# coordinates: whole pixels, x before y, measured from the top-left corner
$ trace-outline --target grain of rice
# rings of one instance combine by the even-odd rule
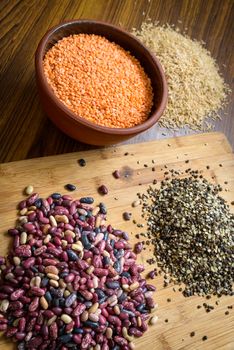
[[[161,126],[174,129],[184,127],[188,127],[194,130],[208,130],[212,128],[212,124],[205,119],[209,117],[214,120],[220,118],[218,114],[219,109],[224,105],[229,89],[221,76],[216,62],[211,56],[210,52],[205,48],[203,43],[190,39],[187,35],[180,33],[178,29],[174,29],[170,25],[161,26],[157,23],[148,22],[144,22],[139,30],[133,29],[133,33],[155,54],[160,61],[166,74],[168,85],[168,104],[164,113],[159,122]]]

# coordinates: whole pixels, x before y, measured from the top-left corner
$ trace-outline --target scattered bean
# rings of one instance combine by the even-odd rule
[[[27,195],[31,195],[33,193],[34,189],[32,185],[28,185],[25,189],[25,194]]]

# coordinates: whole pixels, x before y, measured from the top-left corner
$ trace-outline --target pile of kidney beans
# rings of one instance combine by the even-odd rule
[[[84,349],[103,350],[134,349],[133,337],[141,337],[148,327],[146,321],[155,305],[151,294],[156,288],[148,283],[139,275],[145,268],[141,265],[136,264],[136,256],[129,245],[127,233],[120,230],[113,229],[110,225],[106,226],[105,221],[107,211],[104,203],[93,208],[93,197],[85,197],[75,200],[70,196],[55,193],[46,199],[39,198],[38,193],[34,193],[19,204],[20,217],[15,228],[8,231],[13,238],[13,245],[7,258],[0,257],[0,330],[5,332],[6,337],[12,338],[18,342],[18,349],[56,349],[66,350],[79,348]]]

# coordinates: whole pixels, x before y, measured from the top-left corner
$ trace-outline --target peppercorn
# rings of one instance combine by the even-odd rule
[[[226,201],[217,194],[222,190],[221,185],[214,185],[209,183],[200,173],[189,168],[186,171],[188,177],[167,179],[162,180],[160,188],[156,189],[150,186],[147,191],[147,195],[143,194],[139,197],[142,201],[142,213],[147,221],[147,235],[154,246],[154,254],[158,262],[163,268],[168,270],[175,283],[185,283],[185,288],[183,292],[184,296],[188,297],[195,294],[202,295],[221,294],[231,295],[233,282],[232,265],[231,257],[229,253],[232,249],[231,244],[231,233],[234,228],[234,216],[231,212]],[[205,308],[207,312],[213,311],[213,306],[210,305]],[[167,286],[169,282],[165,281],[164,285]]]

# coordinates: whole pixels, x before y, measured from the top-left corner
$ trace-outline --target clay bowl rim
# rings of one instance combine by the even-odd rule
[[[116,26],[103,21],[99,21],[86,19],[80,20],[70,20],[64,21],[54,26],[47,31],[39,42],[35,55],[35,65],[37,77],[46,93],[57,107],[65,113],[68,118],[85,126],[103,133],[117,135],[126,135],[137,134],[146,130],[153,126],[161,116],[166,107],[168,96],[168,91],[166,78],[162,67],[157,57],[148,50],[145,45],[140,42],[136,37],[129,33],[127,31]],[[151,58],[152,62],[157,68],[161,77],[162,93],[162,97],[159,103],[159,107],[153,112],[145,122],[130,128],[113,128],[99,125],[79,116],[74,113],[60,101],[54,93],[47,80],[46,76],[45,76],[42,62],[43,62],[45,52],[45,48],[50,38],[54,33],[67,26],[77,24],[81,24],[84,23],[90,23],[93,25],[101,25],[107,28],[111,28],[127,37],[141,45]],[[148,75],[151,80],[153,79]]]

